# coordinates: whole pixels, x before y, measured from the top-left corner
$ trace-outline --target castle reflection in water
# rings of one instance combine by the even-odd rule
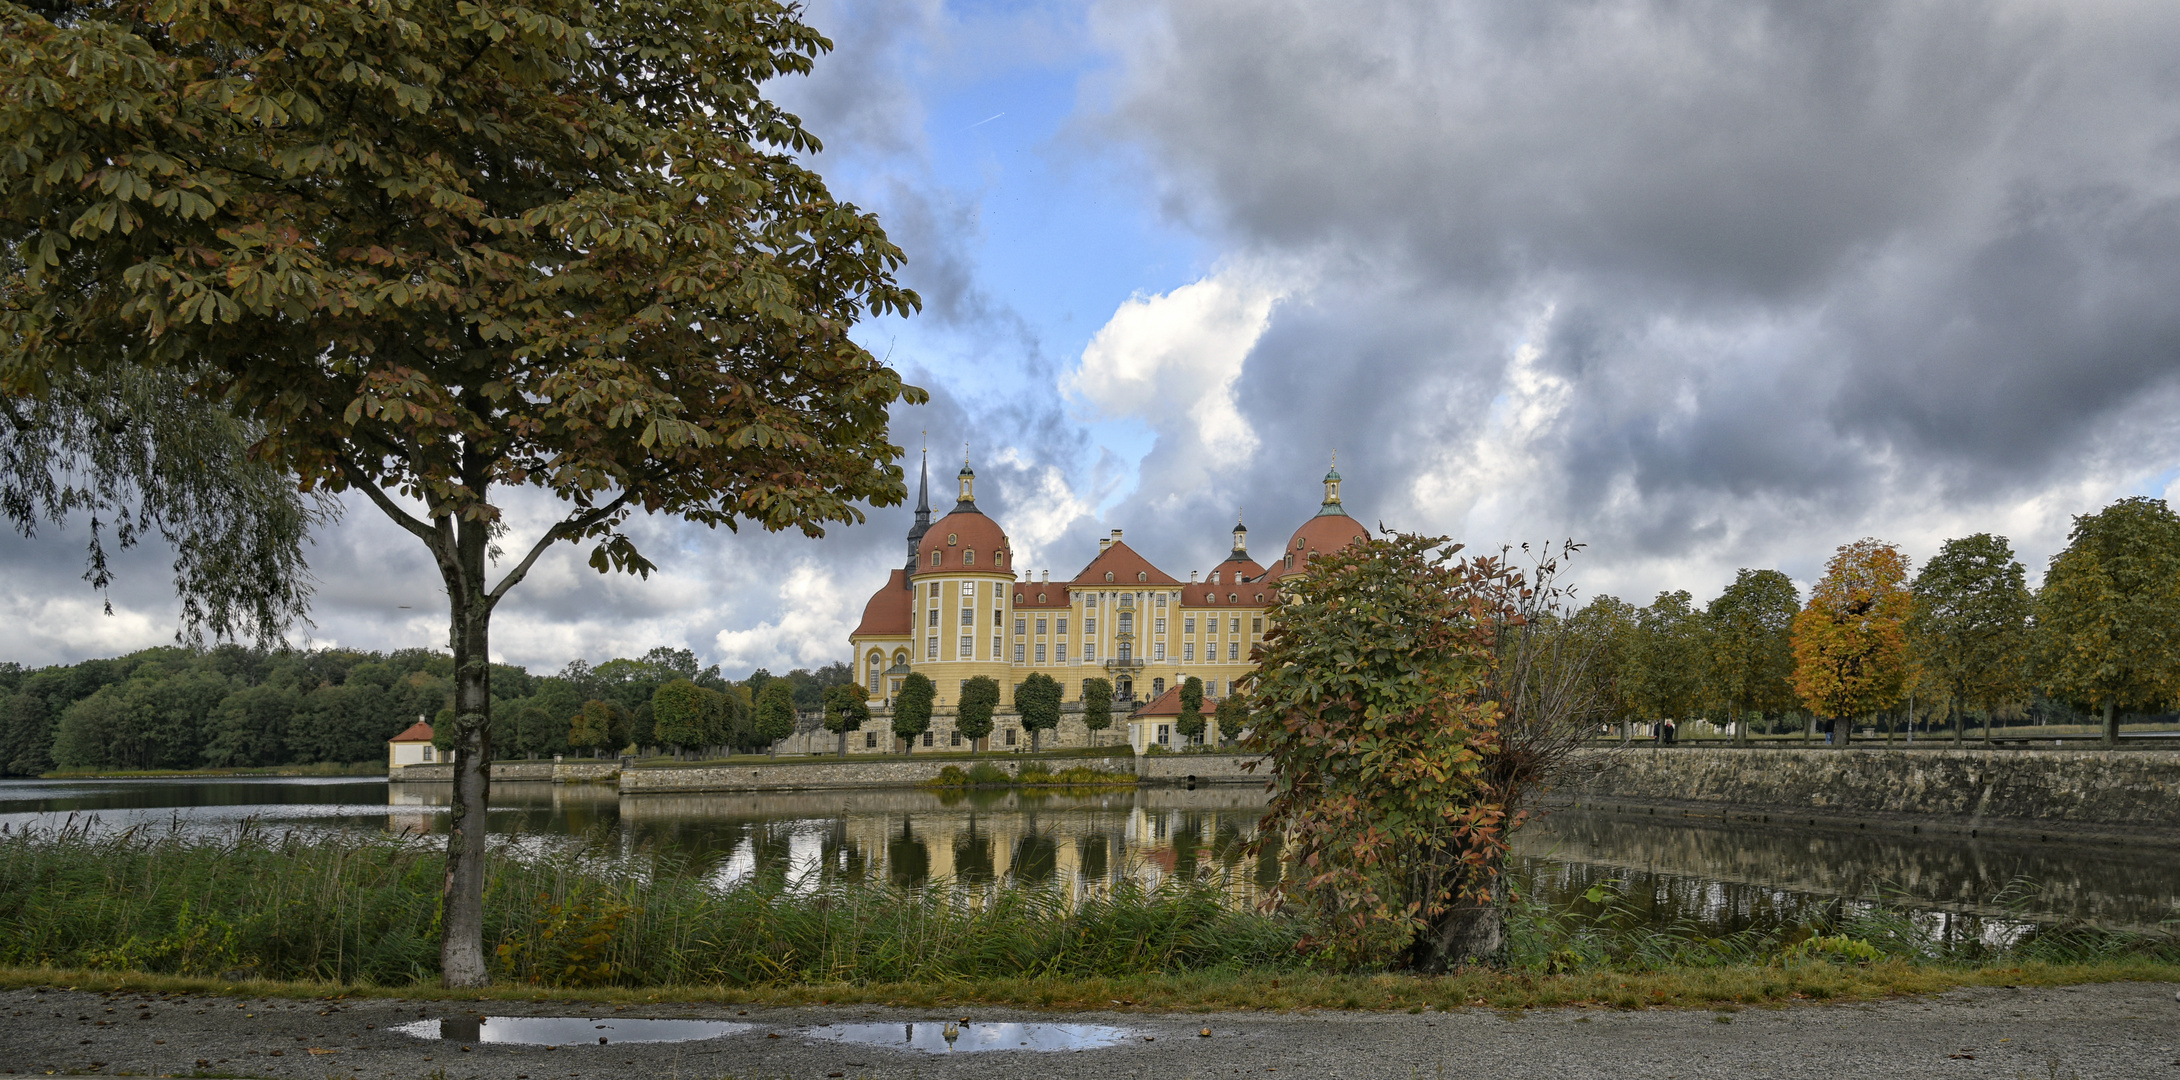
[[[938,791],[911,789],[763,793],[621,794],[611,786],[510,782],[494,785],[489,831],[538,846],[597,844],[628,855],[673,854],[711,867],[723,884],[765,873],[808,882],[876,876],[903,886],[948,881],[969,885],[1014,882],[1100,888],[1128,879],[1150,887],[1174,877],[1210,876],[1241,897],[1255,897],[1277,880],[1277,858],[1261,859],[1251,848],[1265,796],[1258,784],[1056,791]],[[448,785],[390,783],[389,829],[429,834],[447,829]]]

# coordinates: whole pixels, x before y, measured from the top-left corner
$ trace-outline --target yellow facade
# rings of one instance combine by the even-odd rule
[[[1115,686],[1114,720],[1192,675],[1202,679],[1209,697],[1223,697],[1253,666],[1253,656],[1279,603],[1277,581],[1300,570],[1310,556],[1368,533],[1340,508],[1338,472],[1327,475],[1325,503],[1267,569],[1248,557],[1245,528],[1235,525],[1233,552],[1219,566],[1177,580],[1134,552],[1119,529],[1100,542],[1098,555],[1070,582],[1017,577],[1004,531],[974,507],[974,471],[963,465],[957,508],[934,523],[930,518],[926,475],[904,564],[873,597],[850,641],[857,672],[875,711],[885,711],[907,672],[921,672],[935,682],[938,710],[951,711],[970,677],[989,676],[1002,688],[1002,711],[1011,713],[1012,689],[1034,671],[1059,681],[1069,702],[1080,703],[1086,679],[1103,677]]]

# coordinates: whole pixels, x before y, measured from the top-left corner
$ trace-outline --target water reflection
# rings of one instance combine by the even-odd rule
[[[749,1030],[752,1024],[728,1021],[607,1017],[523,1017],[470,1015],[421,1020],[393,1027],[393,1031],[418,1038],[470,1043],[500,1043],[534,1045],[559,1045],[678,1042],[705,1040]]]
[[[1125,1029],[1097,1025],[1038,1023],[980,1023],[941,1021],[899,1024],[862,1023],[829,1025],[812,1029],[807,1033],[814,1038],[903,1050],[942,1053],[1008,1050],[1049,1051],[1090,1049],[1114,1045],[1130,1035]]]
[[[1087,794],[899,789],[877,791],[622,795],[612,786],[521,781],[494,784],[490,832],[535,850],[581,847],[596,854],[665,855],[685,860],[724,884],[764,875],[780,881],[862,880],[875,874],[904,887],[945,879],[983,885],[1017,881],[1075,887],[1209,875],[1244,901],[1264,895],[1281,873],[1276,841],[1261,856],[1251,849],[1264,795],[1255,785],[1104,790]],[[1880,887],[1900,890],[1903,905],[1924,908],[1940,920],[2009,914],[1991,902],[2019,880],[2037,883],[2018,914],[2034,920],[2077,919],[2115,928],[2144,929],[2180,917],[2180,860],[2115,846],[1774,827],[1640,814],[1563,810],[1540,817],[1514,836],[1516,862],[1532,893],[1556,905],[1571,905],[1595,884],[1619,887],[1617,903],[1642,911],[1655,924],[1684,921],[1720,933],[1806,923]],[[232,780],[0,781],[0,826],[55,825],[74,815],[96,814],[104,829],[174,819],[184,828],[222,833],[253,817],[268,828],[333,828],[436,835],[447,828],[448,786],[347,779],[253,778]]]

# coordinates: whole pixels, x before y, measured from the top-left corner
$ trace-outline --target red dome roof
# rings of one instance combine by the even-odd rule
[[[1295,532],[1288,542],[1281,557],[1273,560],[1265,579],[1275,581],[1289,574],[1300,572],[1310,558],[1318,554],[1339,550],[1356,541],[1370,539],[1369,531],[1356,520],[1336,510],[1330,513],[1321,512],[1306,521]],[[1286,559],[1291,556],[1294,561],[1290,564]]]
[[[997,523],[979,511],[957,509],[932,524],[921,540],[917,555],[917,573],[952,572],[985,572],[1013,574],[1010,549],[1006,535]],[[938,562],[934,565],[933,554],[938,554]]]
[[[889,573],[888,580],[867,602],[861,622],[850,636],[854,637],[875,636],[911,636],[913,629],[913,592],[906,586],[903,569],[895,568]]]

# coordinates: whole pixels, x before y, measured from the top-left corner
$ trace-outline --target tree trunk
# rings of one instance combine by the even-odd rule
[[[490,982],[483,944],[483,904],[490,778],[489,620],[492,606],[483,589],[488,528],[481,520],[456,523],[441,517],[437,523],[441,542],[434,545],[450,601],[455,677],[454,777],[450,803],[450,825],[442,889],[442,982],[449,987],[482,987]]]
[[[2107,748],[2113,748],[2117,746],[2118,732],[2118,720],[2113,701],[2107,701],[2103,708],[2103,745]]]
[[[847,730],[844,728],[839,734],[838,755],[842,760],[846,756],[848,736]]]
[[[1956,748],[1965,747],[1965,716],[1960,709],[1958,695],[1949,695],[1947,702],[1948,716],[1955,729],[1956,739]]]
[[[1443,975],[1460,965],[1471,963],[1492,964],[1502,957],[1506,946],[1503,912],[1496,899],[1504,887],[1493,889],[1494,900],[1485,902],[1459,901],[1416,936],[1409,948],[1410,966],[1421,975]]]

